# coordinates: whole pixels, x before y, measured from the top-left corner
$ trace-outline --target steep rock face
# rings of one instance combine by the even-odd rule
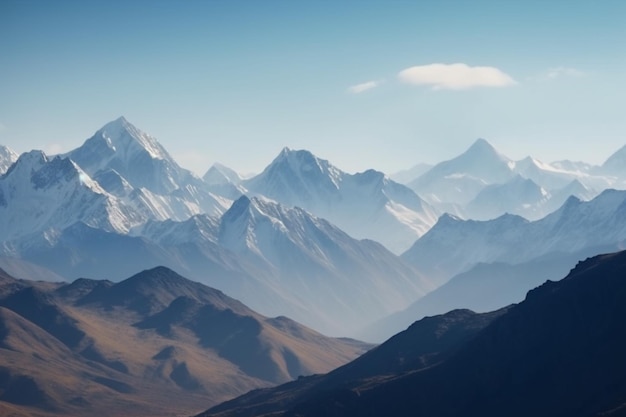
[[[192,174],[188,171],[181,168],[155,138],[141,131],[127,121],[123,116],[109,123],[99,130],[81,146],[67,155],[85,170],[88,174],[93,176],[104,170],[112,169],[118,172],[136,188],[145,188],[158,194],[166,194],[180,187],[192,179]]]
[[[74,161],[88,174],[99,181],[103,181],[103,188],[124,200],[125,204],[147,214],[153,219],[164,220],[168,218],[183,220],[193,215],[203,213],[218,215],[223,213],[231,202],[229,197],[214,194],[202,180],[189,171],[180,167],[171,156],[155,138],[141,131],[124,118],[120,117],[101,128],[80,147],[65,155]]]
[[[348,334],[374,317],[382,315],[424,294],[430,288],[430,282],[380,245],[371,241],[357,241],[323,219],[318,218],[299,208],[287,208],[266,199],[241,197],[221,219],[218,244],[243,258],[260,270],[273,271],[263,282],[271,291],[281,295],[290,315],[308,324],[317,319],[316,328],[336,334]]]
[[[381,416],[423,415],[447,417],[473,415],[488,416],[563,416],[620,415],[626,403],[626,360],[623,353],[626,348],[626,331],[622,323],[626,317],[626,251],[614,254],[598,256],[578,264],[567,277],[557,282],[549,281],[529,293],[523,302],[498,313],[485,323],[475,326],[473,335],[448,346],[447,355],[438,356],[433,365],[422,368],[420,362],[408,372],[401,368],[390,372],[384,365],[372,373],[364,373],[365,378],[337,383],[330,381],[331,374],[305,381],[249,394],[209,410],[201,416],[250,416],[264,414],[291,416]],[[333,373],[338,373],[382,352],[388,352],[391,357],[373,363],[401,363],[407,352],[416,353],[429,343],[412,345],[416,340],[398,335],[361,358]],[[438,318],[426,318],[406,330],[430,328],[429,333],[435,335],[434,340],[444,340],[456,332],[460,317],[472,315],[464,312],[452,312]],[[432,328],[428,323],[439,324]]]
[[[79,221],[104,230],[125,233],[133,226],[145,220],[142,216],[126,207],[105,191],[70,159],[59,157],[50,160],[42,151],[33,151],[22,155],[0,180],[0,241],[22,238],[37,233],[47,232],[50,236]]]
[[[424,233],[436,220],[437,212],[408,188],[389,179],[379,172],[372,170],[352,175],[341,171],[327,161],[316,157],[309,152],[303,150],[295,151],[286,147],[273,162],[259,175],[242,183],[252,194],[265,196],[288,206],[297,206],[334,223],[356,238],[365,238],[377,240],[393,251],[398,253],[407,248],[411,242]]]

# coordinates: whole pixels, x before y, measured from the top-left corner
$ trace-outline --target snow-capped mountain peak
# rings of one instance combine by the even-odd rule
[[[26,152],[19,156],[13,165],[6,171],[6,176],[13,173],[20,177],[29,177],[31,172],[33,172],[44,166],[48,162],[48,158],[44,152],[40,150],[31,150],[33,151]]]
[[[140,130],[130,123],[125,117],[122,116],[108,123],[99,130],[96,135],[100,134],[114,150],[120,152],[130,152],[137,151],[136,147],[137,145],[143,150],[147,152],[153,159],[171,159],[166,150],[158,143],[156,139]]]
[[[50,235],[79,222],[108,231],[123,233],[144,220],[141,216],[122,206],[119,201],[104,190],[72,160],[59,156],[49,159],[42,151],[32,151],[22,155],[4,176],[0,177],[0,240],[8,240],[35,237],[39,234]]]
[[[18,157],[16,153],[6,146],[0,145],[0,175],[4,174],[13,163],[17,161]]]
[[[100,129],[80,147],[67,154],[75,162],[92,177],[96,176],[102,171],[113,169],[133,186],[137,188],[142,187],[159,194],[167,194],[183,186],[190,181],[201,182],[192,173],[180,167],[155,138],[143,132],[134,126],[123,117],[108,123]]]
[[[266,169],[260,174],[242,183],[248,190],[255,194],[260,194],[287,205],[307,207],[311,205],[324,204],[337,199],[339,195],[338,191],[346,173],[331,165],[328,161],[318,158],[308,151],[304,150],[295,150],[285,147]]]
[[[259,245],[259,238],[263,239],[270,237],[276,232],[285,235],[295,231],[287,229],[282,220],[294,212],[288,212],[281,206],[262,197],[254,197],[250,198],[244,195],[234,202],[232,206],[222,217],[219,235],[220,243],[225,247],[237,253],[244,251],[250,251],[263,258],[268,256],[267,251],[273,252],[271,245]]]
[[[343,172],[326,161],[317,157],[307,150],[293,150],[288,147],[284,147],[280,153],[271,164],[269,168],[278,167],[285,170],[286,173],[295,173],[301,176],[310,177],[311,179],[318,178],[322,178],[330,180],[337,189],[342,178]]]
[[[368,238],[381,242],[394,252],[399,253],[408,248],[413,241],[424,233],[436,220],[438,213],[407,187],[394,182],[378,171],[370,170],[352,175],[342,171],[327,161],[319,158],[308,151],[284,148],[269,166],[259,175],[242,183],[252,195],[261,195],[291,207],[301,207],[317,216],[331,221],[355,238]]]
[[[513,177],[513,161],[501,154],[485,139],[479,138],[462,154],[452,159],[439,163],[408,185],[421,196],[431,203],[442,202],[464,205],[473,199],[487,184],[504,183]]]

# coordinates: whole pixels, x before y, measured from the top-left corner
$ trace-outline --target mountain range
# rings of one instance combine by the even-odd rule
[[[353,340],[328,338],[285,317],[266,318],[221,292],[184,278],[165,268],[160,267],[140,273],[120,282],[79,279],[71,283],[49,283],[14,279],[0,269],[0,415],[98,415],[107,416],[192,414],[207,406],[253,389],[291,380],[299,376],[328,371],[354,358],[370,346]]]
[[[283,182],[318,165],[336,174],[335,200],[329,200],[329,215],[352,225],[357,236],[384,235],[390,229],[389,241],[400,241],[407,247],[436,220],[436,214],[409,189],[373,171],[350,176],[305,151],[284,150],[265,172],[247,181],[220,164],[212,166],[203,179],[180,167],[154,138],[136,128],[122,117],[105,125],[80,147],[63,155],[49,157],[39,150],[22,154],[0,179],[0,253],[6,258],[16,258],[46,268],[66,278],[89,277],[119,280],[140,270],[162,265],[225,291],[267,315],[285,314],[328,334],[341,335],[351,334],[371,320],[379,319],[408,305],[434,287],[420,272],[373,240],[356,240],[332,224],[298,207],[297,191],[306,196],[308,186],[322,193],[323,175],[298,175],[306,180],[293,189],[286,188],[291,199],[271,193],[270,187],[281,190]],[[364,224],[360,233],[356,233],[357,224]],[[314,199],[322,198],[322,194],[312,194]]]
[[[621,216],[619,191],[606,191],[591,200],[604,187],[623,184],[618,167],[623,148],[614,154],[601,168],[568,161],[546,164],[529,157],[515,162],[501,154],[482,138],[457,158],[420,170],[425,171],[407,187],[374,170],[349,174],[305,150],[284,149],[260,174],[246,179],[224,165],[214,164],[202,178],[179,166],[158,141],[121,117],[103,126],[79,148],[51,158],[40,151],[27,152],[18,157],[6,149],[0,155],[6,170],[0,178],[0,265],[44,277],[122,279],[140,270],[162,265],[225,292],[265,315],[286,315],[327,334],[357,336],[374,323],[384,323],[389,315],[404,314],[403,327],[418,317],[410,315],[442,313],[414,305],[433,305],[419,299],[450,279],[449,287],[470,288],[473,279],[451,279],[481,264],[492,264],[494,286],[515,280],[512,291],[487,292],[481,297],[450,297],[442,305],[457,308],[471,307],[481,311],[518,300],[538,281],[514,279],[522,271],[529,271],[530,265],[545,265],[541,258],[554,258],[552,273],[563,273],[574,256],[585,256],[620,247],[625,218]],[[374,339],[401,330],[396,323]],[[535,221],[502,212],[520,213]],[[448,208],[455,214],[440,214]],[[464,220],[469,212],[475,220]],[[457,288],[448,293],[461,294]]]
[[[437,209],[465,218],[484,220],[492,219],[506,213],[520,215],[530,220],[537,220],[557,209],[569,196],[573,195],[587,201],[606,188],[624,188],[626,184],[626,170],[619,168],[619,161],[626,159],[626,149],[622,148],[615,153],[601,166],[593,166],[581,162],[559,161],[551,164],[540,161],[530,156],[518,161],[513,160],[500,153],[484,139],[478,139],[473,145],[460,155],[452,159],[438,163],[428,170],[413,178],[403,177],[407,185]]]
[[[432,415],[456,415],[466,409],[484,415],[507,414],[500,403],[485,407],[467,398],[491,398],[499,385],[510,402],[516,387],[564,415],[569,414],[525,385],[507,385],[498,374],[512,367],[505,340],[506,328],[535,340],[528,327],[518,327],[523,313],[535,317],[553,312],[545,305],[526,311],[533,294],[560,293],[560,284],[546,283],[517,306],[529,289],[564,276],[579,259],[624,248],[626,237],[626,192],[615,189],[626,186],[626,148],[620,149],[601,166],[563,160],[548,164],[530,157],[514,162],[481,138],[460,156],[433,166],[420,165],[400,175],[406,186],[373,169],[351,175],[308,151],[285,148],[260,174],[245,178],[224,165],[213,164],[202,178],[181,167],[157,140],[121,117],[103,126],[80,147],[62,155],[50,156],[36,150],[18,155],[0,146],[0,269],[0,298],[0,414],[41,415],[128,414],[189,414],[255,388],[249,395],[214,409],[209,413],[312,415],[385,415],[384,396],[395,399],[388,415],[402,415],[413,409]],[[589,260],[572,271],[569,277],[607,270],[622,268],[622,254]],[[368,341],[390,341],[333,373],[295,379],[301,375],[331,371],[370,347],[362,342],[321,336],[325,335],[358,337]],[[412,396],[409,386],[423,387],[423,403],[405,402],[399,392]],[[611,411],[594,398],[570,410]],[[460,369],[459,394],[446,386],[455,366]],[[164,400],[173,392],[186,401],[182,408]],[[566,333],[562,338],[586,349],[588,345]],[[598,378],[605,377],[581,368],[579,373]],[[279,389],[258,389],[293,380]],[[474,362],[490,370],[486,377]],[[503,341],[494,352],[491,340]],[[525,371],[515,368],[523,384]],[[532,406],[519,407],[535,416]],[[576,354],[599,355],[590,349]],[[436,399],[447,398],[442,409]],[[60,385],[54,375],[64,375]]]
[[[270,415],[275,416],[395,416],[422,415],[446,417],[461,416],[622,416],[626,407],[626,363],[623,352],[626,348],[626,332],[622,323],[626,316],[626,251],[592,258],[580,263],[562,280],[548,282],[529,292],[523,302],[491,313],[477,314],[467,310],[455,310],[443,315],[425,318],[354,361],[326,375],[308,377],[273,388],[254,391],[210,409],[198,417],[218,416],[222,417]]]
[[[392,251],[399,253],[407,249],[416,238],[424,234],[435,222],[439,213],[407,187],[395,182],[380,172],[371,170],[355,174],[347,174],[326,161],[318,158],[305,150],[295,151],[285,148],[273,162],[260,174],[242,183],[251,193],[262,195],[289,206],[299,206],[320,217],[327,219],[358,239],[366,238],[379,241]]]
[[[443,215],[432,229],[403,254],[403,258],[414,265],[418,265],[429,276],[433,277],[437,275],[448,278],[480,262],[496,262],[519,263],[546,256],[552,253],[572,253],[584,250],[611,249],[615,250],[620,249],[626,239],[626,191],[608,189],[590,201],[584,201],[572,196],[558,210],[539,220],[529,221],[522,217],[508,214],[489,221],[464,220],[450,215]]]

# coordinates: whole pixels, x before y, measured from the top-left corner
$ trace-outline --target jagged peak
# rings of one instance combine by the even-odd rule
[[[5,174],[5,176],[10,176],[13,172],[20,171],[26,169],[35,170],[40,168],[46,164],[49,160],[47,156],[43,151],[39,150],[31,150],[20,155],[17,160],[8,170]]]

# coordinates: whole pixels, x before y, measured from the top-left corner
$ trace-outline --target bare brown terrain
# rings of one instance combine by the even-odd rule
[[[184,278],[165,268],[155,268],[118,283],[80,279],[71,284],[34,282],[14,279],[4,272],[0,273],[0,416],[76,416],[81,415],[116,416],[169,416],[190,415],[255,388],[266,387],[289,381],[303,375],[327,372],[362,354],[370,346],[353,340],[328,338],[287,318],[266,318],[220,292]]]

